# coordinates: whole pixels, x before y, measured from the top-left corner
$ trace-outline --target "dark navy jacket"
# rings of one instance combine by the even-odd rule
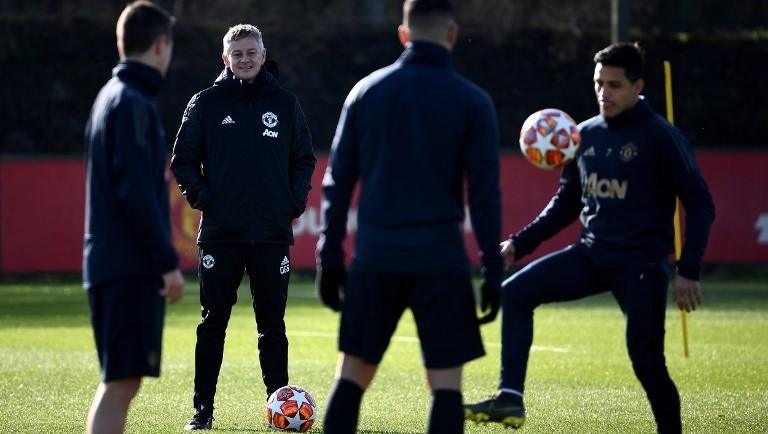
[[[161,275],[178,267],[178,258],[171,243],[171,238],[165,137],[155,101],[162,78],[157,70],[136,62],[124,62],[113,68],[113,78],[104,85],[94,103],[85,132],[87,156],[85,231],[83,264],[84,286],[88,287],[117,279],[132,277],[159,279]]]
[[[706,184],[695,161],[690,145],[680,132],[652,110],[642,98],[634,107],[611,119],[599,115],[582,123],[580,127],[582,139],[576,163],[566,166],[563,170],[559,188],[549,204],[533,222],[513,237],[517,258],[533,251],[537,246],[579,217],[583,227],[578,243],[598,253],[637,252],[656,258],[668,255],[673,249],[675,197],[679,197],[686,211],[685,242],[677,271],[684,277],[699,280],[701,258],[705,249],[714,215],[714,205]]]
[[[212,86],[194,95],[188,103],[175,141],[171,166],[182,193],[193,208],[203,211],[198,243],[237,242],[283,244],[293,244],[292,220],[302,214],[305,208],[316,159],[313,153],[311,135],[298,98],[281,86],[277,79],[263,66],[252,84],[243,83],[226,67]]]
[[[467,271],[468,265],[461,225],[464,218],[464,202],[465,180],[469,201],[469,208],[484,267],[491,284],[500,284],[503,263],[497,249],[500,233],[500,205],[498,135],[495,111],[491,100],[486,93],[453,70],[449,51],[435,44],[417,41],[410,44],[395,63],[373,73],[359,82],[348,95],[338,125],[332,148],[331,161],[323,180],[325,226],[318,247],[318,264],[324,268],[339,266],[343,263],[342,241],[346,233],[347,215],[354,188],[359,178],[361,184],[357,218],[355,264],[361,267],[382,272],[404,272]]]

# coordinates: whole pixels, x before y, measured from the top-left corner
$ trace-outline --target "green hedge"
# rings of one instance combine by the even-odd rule
[[[0,99],[0,152],[7,154],[45,153],[79,155],[82,151],[82,133],[92,101],[117,60],[113,22],[76,17],[62,21],[46,15],[22,16],[0,16],[0,57],[3,84]],[[690,137],[695,146],[764,147],[768,133],[768,88],[765,84],[764,59],[768,58],[768,45],[758,32],[752,37],[666,35],[637,36],[648,52],[647,96],[651,105],[664,114],[663,73],[662,60],[672,61],[677,125]],[[592,91],[592,54],[609,42],[595,34],[528,30],[493,39],[481,32],[463,34],[455,50],[455,68],[490,92],[500,118],[502,146],[514,150],[520,126],[529,113],[544,107],[559,107],[581,121],[593,115],[597,109]],[[336,26],[310,32],[299,28],[273,25],[264,32],[269,56],[280,64],[281,80],[302,99],[318,150],[329,148],[340,109],[348,90],[364,75],[395,60],[401,51],[393,28]],[[175,55],[167,82],[159,100],[170,144],[174,136],[185,104],[194,93],[210,85],[222,67],[220,57],[221,36],[226,29],[219,22],[189,22],[180,20],[175,33]]]

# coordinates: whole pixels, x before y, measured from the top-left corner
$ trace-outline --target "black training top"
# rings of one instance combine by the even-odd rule
[[[394,64],[374,72],[356,84],[348,96],[341,114],[332,148],[331,160],[323,181],[325,225],[318,249],[318,262],[321,267],[340,266],[343,260],[341,244],[347,229],[347,215],[353,190],[359,178],[361,184],[357,220],[355,260],[359,266],[383,272],[405,272],[466,271],[468,266],[461,225],[464,219],[464,203],[465,181],[470,213],[489,284],[501,284],[502,261],[498,251],[500,232],[500,204],[498,134],[495,110],[492,101],[484,91],[453,70],[449,51],[436,44],[416,41],[411,43]]]
[[[88,287],[116,279],[134,277],[159,279],[162,274],[178,267],[178,258],[171,243],[166,150],[165,136],[155,100],[162,78],[158,71],[140,63],[130,61],[118,64],[113,70],[113,77],[103,87],[95,100],[85,132],[87,159],[85,228],[83,263],[84,287]]]
[[[675,205],[675,197],[679,197],[686,211],[684,246],[678,265],[678,272],[685,277],[698,280],[701,262],[714,216],[714,205],[706,184],[695,161],[690,145],[681,133],[655,112],[642,98],[634,107],[613,118],[598,115],[580,124],[581,143],[576,162],[563,168],[559,188],[549,204],[533,222],[512,237],[518,258],[533,251],[541,242],[549,238],[579,217],[583,228],[577,242],[598,252],[641,252],[654,257],[668,255],[673,249],[673,220]]]
[[[235,242],[289,244],[293,243],[292,220],[304,212],[316,159],[313,153],[310,131],[297,97],[283,88],[268,70],[263,66],[253,83],[243,83],[226,67],[212,86],[194,95],[187,105],[174,147],[171,167],[181,191],[192,207],[204,211],[197,242]]]

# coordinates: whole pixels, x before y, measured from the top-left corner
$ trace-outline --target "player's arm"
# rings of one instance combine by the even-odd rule
[[[665,157],[665,171],[668,179],[672,179],[672,185],[686,212],[686,218],[684,242],[680,258],[677,262],[677,275],[674,283],[675,297],[679,307],[687,311],[693,310],[702,303],[700,284],[699,285],[701,262],[708,240],[710,228],[715,216],[714,204],[708,188],[695,160],[689,142],[676,130],[671,130],[672,147],[670,151],[663,153]]]
[[[352,196],[359,174],[359,163],[356,127],[354,120],[354,112],[353,93],[351,93],[342,110],[332,146],[328,164],[323,179],[323,193],[322,209],[325,223],[317,244],[317,288],[322,302],[333,310],[340,310],[340,292],[346,280],[342,243],[346,235],[347,216]]]
[[[499,183],[499,171],[498,128],[495,110],[489,97],[483,94],[484,98],[474,111],[475,117],[470,121],[473,128],[470,138],[470,143],[466,146],[464,155],[469,209],[473,228],[480,252],[483,269],[484,281],[481,290],[481,309],[488,312],[480,319],[481,323],[493,321],[498,313],[501,282],[503,271],[503,262],[498,247],[498,241],[501,237],[501,199]]]
[[[534,251],[540,243],[552,237],[577,219],[582,208],[581,196],[582,192],[579,170],[576,161],[563,167],[558,189],[548,204],[534,220],[520,231],[510,237],[510,246],[506,248],[511,251],[515,261]]]
[[[150,254],[156,272],[161,275],[178,268],[178,257],[165,230],[168,224],[164,219],[163,206],[158,200],[157,183],[164,181],[148,174],[157,173],[156,152],[146,132],[150,130],[150,106],[141,106],[141,102],[124,99],[112,113],[111,122],[114,134],[114,144],[111,157],[114,187],[122,208],[124,209],[136,237]]]
[[[204,154],[202,123],[198,104],[199,94],[195,94],[189,102],[183,114],[181,125],[177,134],[172,153],[171,168],[182,194],[193,208],[203,211],[209,206],[210,200],[209,189],[207,181],[203,175],[201,166]]]
[[[294,124],[293,139],[291,144],[289,176],[295,211],[294,217],[298,217],[304,212],[309,192],[311,188],[311,179],[316,163],[316,158],[313,152],[312,139],[308,125],[303,111],[297,99],[294,106]]]
[[[699,280],[701,260],[703,256],[709,236],[710,228],[715,216],[715,207],[707,185],[694,158],[690,145],[684,137],[675,129],[672,135],[673,143],[672,150],[666,154],[668,179],[671,179],[676,193],[685,209],[685,232],[684,243],[680,258],[677,264],[679,274],[689,279]]]

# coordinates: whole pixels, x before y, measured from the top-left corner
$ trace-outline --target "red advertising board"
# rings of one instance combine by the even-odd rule
[[[85,169],[82,161],[37,161],[0,162],[0,273],[25,272],[63,272],[81,270],[82,256],[85,192]]]
[[[0,161],[0,273],[80,271],[84,211],[84,166],[82,161]],[[717,214],[704,260],[710,263],[768,263],[768,193],[764,190],[768,182],[768,153],[698,152],[697,158],[714,197]],[[558,173],[536,169],[517,156],[504,155],[501,166],[504,235],[517,230],[529,222],[547,203],[558,184]],[[314,249],[322,222],[320,212],[321,180],[328,159],[321,157],[314,175],[307,211],[294,222],[295,244],[292,250],[292,262],[296,268],[314,268]],[[200,213],[191,210],[173,185],[171,197],[174,243],[182,258],[182,267],[188,270],[195,269],[197,250],[195,242]],[[544,243],[527,261],[562,247],[576,239],[579,224],[574,224],[554,238]],[[464,226],[471,259],[477,264],[476,247],[468,219]],[[354,208],[351,212],[346,252],[351,253],[356,222]]]

